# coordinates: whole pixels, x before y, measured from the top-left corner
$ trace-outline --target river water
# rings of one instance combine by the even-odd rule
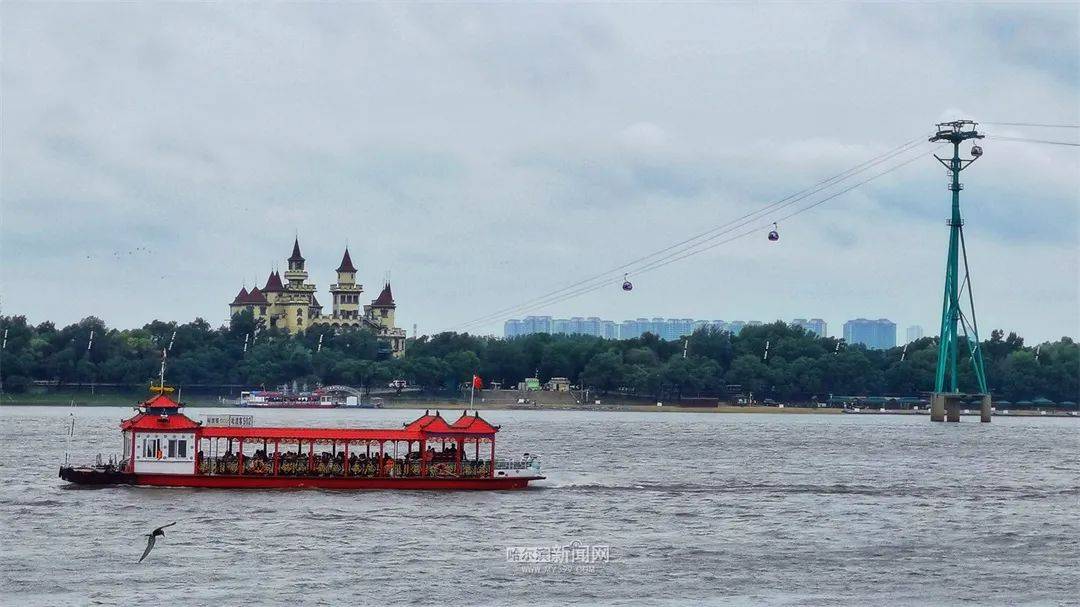
[[[483,416],[501,426],[499,454],[540,453],[547,479],[518,492],[392,492],[205,490],[122,487],[90,489],[67,487],[56,475],[65,451],[66,408],[0,407],[0,546],[0,602],[12,605],[311,605],[418,604],[731,604],[818,605],[1080,604],[1080,420],[1035,418],[933,424],[924,417],[662,413],[491,411]],[[421,412],[397,410],[281,411],[256,412],[256,424],[398,427]],[[117,424],[131,408],[78,408],[72,458],[121,452]],[[145,562],[138,563],[149,529],[177,520]],[[242,411],[189,408],[191,417]]]

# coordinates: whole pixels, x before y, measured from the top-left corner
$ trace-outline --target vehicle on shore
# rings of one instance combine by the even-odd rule
[[[454,489],[489,490],[526,488],[530,481],[542,479],[538,458],[528,454],[512,460],[496,459],[495,436],[499,429],[475,413],[465,412],[453,423],[430,411],[400,428],[256,427],[247,423],[215,426],[193,420],[181,412],[182,405],[166,395],[170,388],[158,387],[157,394],[139,405],[137,414],[119,424],[123,439],[123,456],[104,464],[60,467],[59,478],[81,485],[141,485],[179,487],[240,488],[406,489]]]

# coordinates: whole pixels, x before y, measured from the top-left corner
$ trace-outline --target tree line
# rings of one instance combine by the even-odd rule
[[[872,395],[915,396],[932,390],[937,359],[937,338],[922,338],[901,349],[871,350],[830,337],[824,338],[782,322],[746,327],[738,335],[706,327],[679,341],[665,341],[650,333],[634,339],[612,340],[588,336],[538,334],[508,339],[449,332],[407,340],[404,358],[390,358],[371,332],[364,330],[334,331],[331,327],[314,326],[297,336],[275,328],[265,328],[247,312],[235,315],[229,324],[214,329],[203,318],[186,323],[155,321],[135,330],[110,328],[93,316],[59,329],[51,321],[32,326],[24,316],[0,316],[0,330],[8,332],[0,357],[0,384],[6,392],[21,392],[38,379],[66,384],[109,383],[143,386],[158,374],[163,349],[168,351],[168,382],[177,385],[273,387],[292,382],[378,386],[400,378],[430,393],[453,393],[474,374],[512,388],[527,377],[562,377],[600,393],[614,393],[669,400],[703,396],[725,398],[734,390],[783,401],[823,400],[830,395]],[[1018,335],[996,330],[982,344],[990,388],[996,399],[1023,400],[1080,401],[1080,346],[1069,337],[1028,347]],[[977,392],[975,378],[966,354],[960,355],[960,389]]]

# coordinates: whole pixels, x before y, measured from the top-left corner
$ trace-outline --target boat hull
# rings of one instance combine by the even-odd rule
[[[393,477],[307,477],[211,475],[137,474],[70,468],[61,468],[60,477],[72,483],[87,485],[102,485],[119,484],[170,487],[273,489],[291,489],[304,488],[350,490],[510,490],[527,488],[529,481],[545,479],[541,476],[520,477],[470,478]]]

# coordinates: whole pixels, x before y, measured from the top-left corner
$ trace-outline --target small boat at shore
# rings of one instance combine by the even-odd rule
[[[500,427],[490,424],[476,412],[465,412],[450,424],[439,412],[425,414],[399,429],[364,428],[258,427],[246,423],[215,426],[193,420],[181,412],[182,404],[167,396],[171,389],[163,386],[152,388],[157,394],[137,406],[138,413],[120,424],[124,455],[105,464],[60,467],[59,478],[80,485],[140,485],[181,487],[236,488],[411,489],[476,490],[521,489],[531,481],[542,479],[538,457],[528,455],[510,460],[496,458],[495,439]]]

